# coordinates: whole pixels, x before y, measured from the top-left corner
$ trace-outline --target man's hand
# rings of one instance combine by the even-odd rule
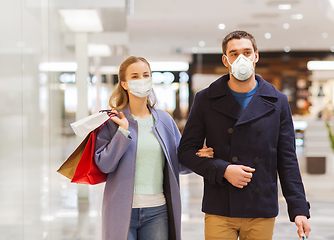
[[[256,171],[255,170],[254,168],[248,167],[247,166],[230,164],[226,169],[224,176],[233,186],[240,188],[242,188],[248,185],[249,181],[250,182],[253,175],[252,172]]]
[[[298,228],[297,232],[300,238],[301,238],[304,236],[304,232],[306,236],[307,239],[309,235],[309,233],[311,230],[307,217],[302,215],[299,215],[295,217],[295,224]]]

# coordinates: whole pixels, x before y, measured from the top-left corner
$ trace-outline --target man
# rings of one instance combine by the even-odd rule
[[[296,223],[299,237],[308,236],[311,229],[308,222],[309,215],[309,205],[305,198],[304,189],[295,152],[295,139],[290,107],[286,96],[277,90],[254,72],[255,65],[259,59],[259,55],[254,37],[249,33],[242,31],[235,31],[228,34],[224,39],[222,44],[223,50],[222,62],[229,70],[229,74],[222,76],[205,89],[197,93],[185,127],[178,151],[179,151],[179,162],[204,178],[204,193],[202,205],[202,210],[205,214],[205,240],[215,239],[252,240],[259,239],[267,240],[272,239],[275,218],[278,214],[278,201],[277,174],[279,174],[282,190],[287,203],[290,220]],[[196,156],[196,152],[201,149],[205,140],[207,146],[213,148],[216,157],[210,159]]]

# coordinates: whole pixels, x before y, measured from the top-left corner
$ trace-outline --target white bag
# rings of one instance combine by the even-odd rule
[[[75,122],[70,124],[70,125],[75,133],[76,134],[82,137],[86,136],[89,133],[97,128],[109,119],[109,116],[107,112],[99,112],[79,120]]]

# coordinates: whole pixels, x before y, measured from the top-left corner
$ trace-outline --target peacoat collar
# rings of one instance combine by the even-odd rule
[[[255,75],[255,77],[258,82],[258,88],[248,105],[244,111],[228,88],[227,83],[230,77],[228,73],[214,82],[208,87],[207,96],[210,99],[216,99],[212,105],[213,109],[219,112],[237,120],[236,125],[243,124],[258,118],[273,110],[278,99],[277,92],[273,85],[270,84],[263,79],[259,75]]]

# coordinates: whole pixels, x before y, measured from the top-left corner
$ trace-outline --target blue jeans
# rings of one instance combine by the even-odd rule
[[[132,211],[130,227],[129,233],[128,240],[168,240],[168,221],[167,208],[166,204],[161,206],[156,207],[142,208],[133,208]]]

